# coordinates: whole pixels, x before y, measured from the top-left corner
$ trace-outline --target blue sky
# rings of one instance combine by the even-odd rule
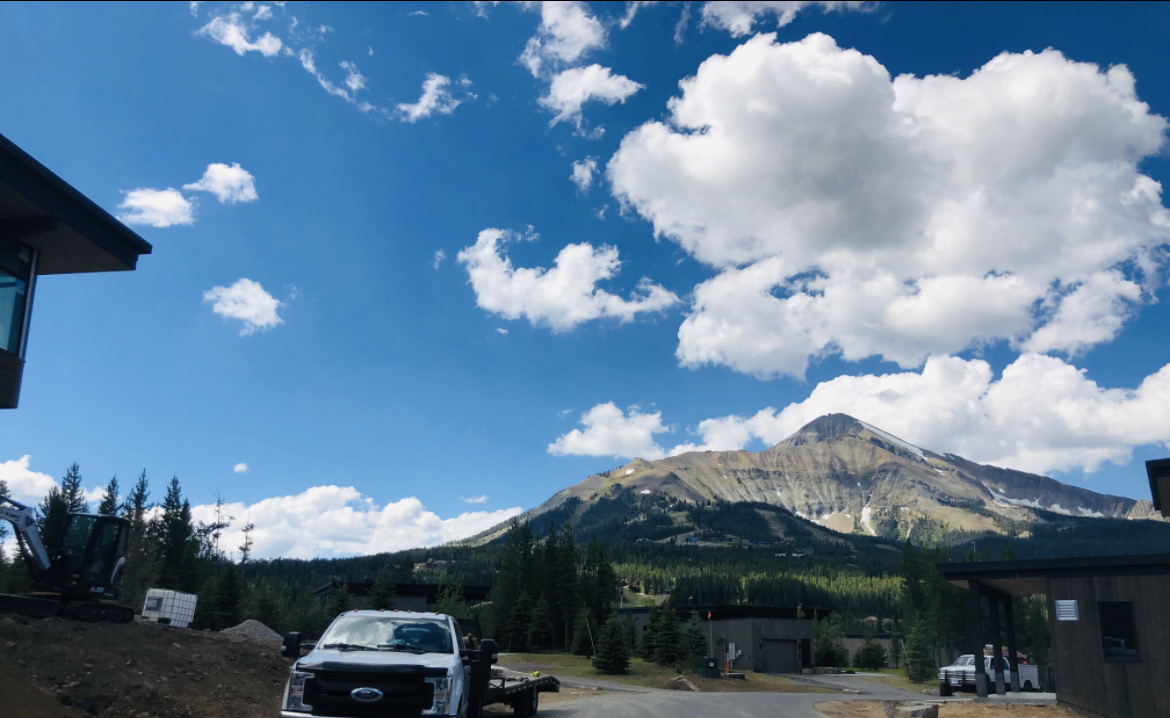
[[[76,461],[93,496],[114,474],[126,488],[145,467],[156,500],[174,475],[202,518],[219,493],[238,526],[252,520],[261,556],[334,556],[430,545],[479,531],[600,470],[692,449],[764,449],[822,413],[844,411],[928,449],[1048,475],[1101,492],[1148,499],[1143,460],[1170,454],[1168,158],[1170,60],[1163,49],[1169,4],[720,3],[289,4],[0,4],[0,131],[154,244],[134,273],[44,277],[38,285],[20,408],[0,415],[0,474],[19,497],[34,501]]]

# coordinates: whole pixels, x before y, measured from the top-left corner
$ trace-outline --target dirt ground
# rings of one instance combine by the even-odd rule
[[[279,655],[280,642],[261,640],[240,635],[171,629],[153,623],[97,624],[60,619],[35,619],[18,616],[0,616],[0,716],[7,718],[82,718],[93,715],[109,718],[268,718],[277,712],[290,661]],[[944,704],[940,718],[1076,718],[1076,714],[1062,708],[960,704]],[[828,701],[816,706],[829,718],[886,718],[882,702],[840,702]],[[541,693],[542,707],[598,696],[596,689],[563,686],[559,694]],[[690,677],[702,691],[728,690],[735,681],[707,681]],[[487,713],[502,716],[512,713],[506,706],[492,706]]]
[[[1066,708],[1053,706],[1032,706],[977,704],[969,702],[945,703],[940,705],[939,718],[1081,718],[1078,714]],[[859,701],[855,702],[832,701],[817,704],[816,709],[830,718],[886,718],[884,703],[875,701]]]
[[[155,623],[139,622],[124,625],[87,623],[58,618],[40,619],[11,615],[0,616],[0,715],[4,718],[83,718],[94,715],[111,718],[270,718],[277,713],[291,660],[279,656],[280,641],[265,641],[238,635],[167,628]],[[596,690],[562,687],[561,693],[541,693],[542,707],[597,695]],[[497,704],[486,709],[490,715],[512,715],[511,708]]]
[[[290,663],[279,655],[279,644],[236,635],[165,628],[155,623],[97,624],[60,619],[34,619],[4,615],[0,622],[0,713],[8,718],[79,718],[90,714],[108,718],[271,718],[277,711]]]

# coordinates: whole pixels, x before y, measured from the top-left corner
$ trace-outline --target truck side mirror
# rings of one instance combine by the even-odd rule
[[[301,654],[301,634],[298,632],[290,632],[284,637],[281,653],[282,656],[293,658],[299,658]]]
[[[480,643],[481,660],[485,658],[488,659],[488,665],[495,665],[498,661],[498,644],[492,639],[482,639]]]

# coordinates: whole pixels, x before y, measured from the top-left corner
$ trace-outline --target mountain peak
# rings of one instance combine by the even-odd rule
[[[832,413],[818,417],[784,440],[765,452],[775,454],[806,445],[847,440],[856,440],[877,446],[893,454],[915,461],[922,461],[926,455],[922,449],[881,429],[843,413]]]
[[[858,420],[846,414],[840,413],[830,413],[817,418],[807,424],[792,435],[806,437],[806,443],[812,441],[821,441],[849,436],[857,436],[865,429],[865,425]]]

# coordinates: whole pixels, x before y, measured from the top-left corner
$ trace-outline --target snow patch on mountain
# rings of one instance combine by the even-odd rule
[[[872,433],[895,445],[899,446],[914,454],[925,459],[923,450],[873,426],[865,422],[859,421],[860,424]]]
[[[997,492],[985,482],[981,482],[984,487],[988,490],[996,504],[1004,507],[1013,506],[1020,506],[1039,509],[1045,508],[1039,503],[1038,499],[1013,499]],[[1063,511],[1056,505],[1049,508],[1055,511]]]
[[[861,516],[861,523],[871,536],[876,536],[876,533],[871,522],[872,511],[870,506],[867,505],[863,508]]]

